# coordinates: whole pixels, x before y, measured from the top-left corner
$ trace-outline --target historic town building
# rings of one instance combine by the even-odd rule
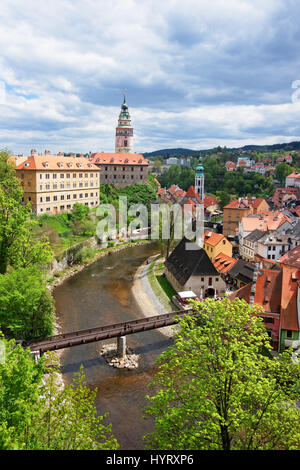
[[[116,130],[115,147],[115,153],[110,153],[100,152],[92,154],[89,161],[100,169],[100,174],[101,184],[109,184],[121,188],[129,185],[144,184],[148,183],[148,161],[144,158],[142,154],[133,153],[133,129],[131,125],[131,120],[125,96],[124,101],[122,105]]]
[[[115,149],[115,152],[122,153],[133,153],[133,129],[131,125],[131,120],[128,108],[126,101],[126,97],[124,95],[124,99],[119,116],[118,125],[116,128]]]
[[[76,202],[83,204],[91,208],[99,206],[99,193],[100,187],[99,168],[91,163],[88,159],[84,158],[69,157],[49,155],[39,155],[33,154],[15,168],[17,177],[20,179],[23,191],[23,202],[31,204],[32,211],[39,215],[46,213],[50,214],[54,214],[71,210],[73,206]]]
[[[173,287],[177,292],[184,291],[193,291],[199,298],[214,297],[223,297],[225,294],[226,286],[224,281],[208,256],[205,250],[196,244],[192,244],[188,248],[187,243],[192,243],[184,237],[177,245],[169,257],[165,260],[165,275]]]

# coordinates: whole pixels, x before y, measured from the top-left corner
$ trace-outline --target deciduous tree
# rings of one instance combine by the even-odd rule
[[[154,417],[155,431],[145,436],[146,447],[150,449],[178,450],[215,449],[298,449],[300,442],[300,411],[295,405],[295,401],[299,395],[299,366],[292,363],[289,353],[272,359],[261,352],[270,348],[268,335],[259,316],[262,310],[256,306],[252,308],[242,300],[237,299],[232,303],[227,299],[222,301],[206,300],[203,304],[198,304],[199,318],[187,316],[179,322],[181,327],[179,332],[176,336],[174,345],[162,354],[159,360],[160,368],[153,383],[156,391],[153,396],[148,396],[149,405],[146,409],[146,414]]]

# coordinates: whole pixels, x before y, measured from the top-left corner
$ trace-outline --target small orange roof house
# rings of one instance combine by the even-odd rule
[[[211,231],[206,231],[203,236],[203,248],[211,260],[215,258],[219,253],[223,253],[231,258],[232,254],[232,245],[223,234],[219,234]]]

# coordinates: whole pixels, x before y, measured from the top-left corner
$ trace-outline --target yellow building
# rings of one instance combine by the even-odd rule
[[[210,259],[213,260],[218,254],[222,253],[232,258],[232,244],[225,238],[223,234],[218,234],[214,232],[210,231],[205,231],[203,238],[203,248],[206,252]]]
[[[31,202],[32,211],[39,215],[46,213],[50,214],[54,214],[71,210],[75,202],[83,204],[91,208],[99,206],[100,176],[100,172],[98,167],[94,165],[87,159],[83,157],[82,158],[46,155],[32,155],[18,165],[15,169],[17,177],[20,179],[23,191],[23,203]]]

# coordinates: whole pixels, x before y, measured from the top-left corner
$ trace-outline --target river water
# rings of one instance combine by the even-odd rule
[[[116,339],[69,348],[64,351],[61,358],[62,371],[65,382],[69,383],[72,379],[73,373],[78,371],[82,363],[84,367],[84,373],[89,387],[98,389],[96,403],[98,414],[110,413],[106,419],[105,424],[112,423],[112,431],[120,446],[120,450],[140,450],[144,448],[142,436],[153,430],[153,423],[148,419],[144,421],[142,409],[147,403],[145,395],[152,392],[146,387],[152,379],[157,369],[154,362],[161,352],[171,344],[172,340],[164,336],[157,330],[127,336],[127,344],[136,354],[140,354],[139,367],[135,370],[117,369],[109,366],[99,354],[102,345],[116,341]],[[66,332],[139,318],[142,314],[131,292],[134,275],[138,267],[150,256],[157,253],[157,248],[152,244],[132,247],[104,257],[66,281],[55,289],[54,295],[60,332]]]

